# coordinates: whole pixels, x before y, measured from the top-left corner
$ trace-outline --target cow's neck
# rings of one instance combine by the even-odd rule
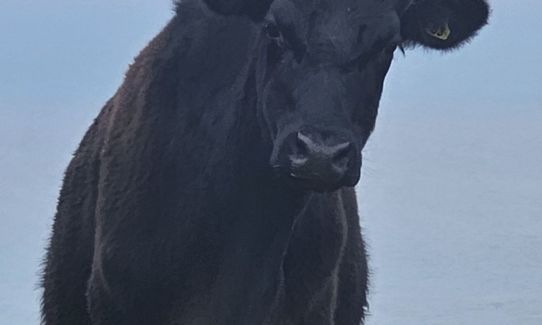
[[[253,73],[247,66],[246,74],[241,74],[242,82],[242,100],[227,108],[226,116],[236,116],[239,120],[221,119],[223,125],[218,127],[223,133],[215,136],[231,139],[229,145],[220,153],[223,164],[212,165],[217,169],[208,171],[209,197],[215,210],[210,213],[215,222],[208,225],[219,228],[217,240],[221,243],[220,264],[217,276],[220,280],[215,282],[209,307],[210,311],[225,316],[230,315],[232,324],[243,318],[247,323],[263,323],[262,319],[254,319],[270,312],[282,290],[282,265],[297,218],[301,215],[311,198],[311,194],[297,190],[288,186],[275,175],[269,165],[271,145],[260,128],[256,112]]]

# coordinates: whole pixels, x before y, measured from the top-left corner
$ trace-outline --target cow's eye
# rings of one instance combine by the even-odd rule
[[[286,44],[282,33],[279,27],[275,23],[269,22],[264,27],[264,31],[265,35],[270,41],[268,48],[268,52],[267,56],[268,64],[273,65],[281,61],[284,53],[286,49]]]
[[[277,46],[282,48],[286,47],[286,42],[280,27],[275,24],[270,22],[265,25],[264,30],[266,37],[270,40]]]
[[[276,24],[269,22],[271,23],[267,23],[264,28],[264,31],[266,35],[269,39],[274,40],[280,39],[282,38],[282,34],[279,28]]]

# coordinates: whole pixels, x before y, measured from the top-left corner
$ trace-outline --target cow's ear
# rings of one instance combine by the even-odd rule
[[[256,21],[263,19],[267,12],[273,0],[204,0],[204,1],[210,9],[218,13],[225,15],[243,15],[248,16],[252,19]]]
[[[418,44],[427,47],[437,49],[451,49],[456,48],[476,35],[478,30],[487,24],[489,13],[489,6],[485,0],[414,0],[412,5],[405,12],[402,17],[402,24],[401,28],[403,38],[407,44],[414,45]]]

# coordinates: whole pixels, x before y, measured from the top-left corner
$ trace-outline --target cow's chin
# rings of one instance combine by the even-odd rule
[[[301,179],[291,176],[290,176],[288,181],[290,185],[300,190],[309,192],[324,193],[329,193],[334,192],[345,186],[342,182],[331,183],[314,180],[309,180]]]
[[[334,180],[315,177],[307,177],[282,170],[277,170],[279,177],[290,187],[296,190],[305,192],[328,193],[334,192],[344,187],[352,187],[356,186],[360,179],[359,172],[345,175],[342,178]]]

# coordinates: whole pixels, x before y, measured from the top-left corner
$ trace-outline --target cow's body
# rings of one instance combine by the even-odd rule
[[[258,102],[254,55],[261,28],[246,17],[216,15],[199,1],[186,1],[177,15],[161,33],[139,56],[128,72],[124,84],[104,108],[85,136],[66,173],[45,268],[44,282],[43,315],[45,325],[173,325],[284,325],[317,324],[358,325],[362,320],[367,302],[367,264],[353,187],[345,186],[333,191],[313,192],[286,185],[268,165],[273,144],[265,134],[256,107]]]
[[[275,184],[275,176],[260,168],[267,158],[255,118],[249,111],[254,97],[250,87],[248,57],[249,48],[232,46],[232,40],[249,45],[253,31],[248,21],[222,29],[228,19],[216,16],[212,19],[187,19],[181,15],[171,23],[138,58],[128,74],[126,83],[106,106],[87,134],[67,172],[49,258],[44,307],[50,309],[48,324],[91,324],[86,312],[86,284],[94,324],[248,324],[300,324],[301,319],[310,324],[328,324],[335,316],[335,304],[345,312],[337,316],[360,319],[365,304],[366,264],[353,189],[311,196],[305,207],[305,199]],[[218,53],[239,65],[224,65],[219,60],[211,68],[204,62]],[[168,78],[170,71],[178,71],[182,78]],[[219,37],[213,42],[200,41],[208,37]],[[64,305],[63,310],[54,310],[51,305]],[[197,11],[186,15],[205,15]],[[243,56],[247,60],[232,60]]]

